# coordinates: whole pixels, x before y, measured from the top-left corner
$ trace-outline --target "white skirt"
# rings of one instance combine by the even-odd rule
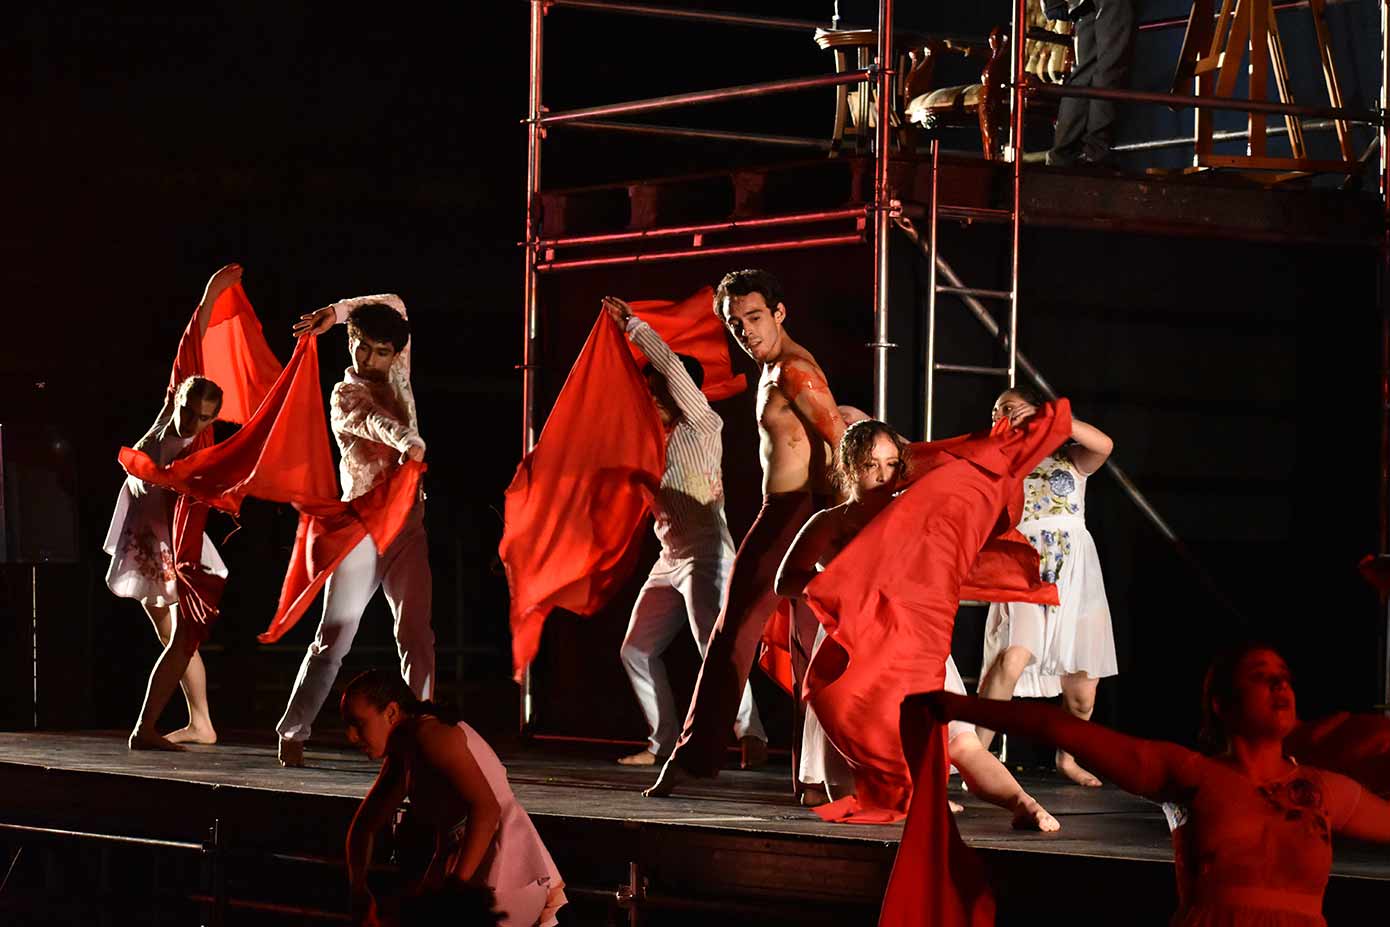
[[[107,586],[117,596],[135,599],[146,605],[163,608],[177,603],[171,530],[175,493],[151,485],[143,495],[137,496],[131,491],[132,476],[121,487],[103,548],[112,559],[106,577]],[[204,534],[202,549],[202,566],[208,573],[225,578],[229,573],[211,541]]]
[[[1082,518],[1055,516],[1025,522],[1018,527],[1040,553],[1042,577],[1057,584],[1060,606],[1043,606],[1026,603],[992,603],[986,623],[983,664],[988,669],[1002,651],[1011,646],[1022,646],[1034,656],[1013,690],[1016,697],[1051,697],[1061,694],[1060,676],[1081,672],[1095,679],[1118,674],[1111,618],[1095,543]]]

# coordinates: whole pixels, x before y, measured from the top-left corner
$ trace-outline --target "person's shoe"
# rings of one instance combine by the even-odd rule
[[[1038,151],[1036,152],[1025,152],[1022,156],[1022,162],[1025,164],[1031,164],[1038,165],[1047,163],[1048,151]]]
[[[278,753],[278,760],[281,767],[293,768],[300,768],[304,766],[304,741],[281,738],[279,742]]]
[[[741,756],[740,769],[754,769],[765,765],[768,759],[768,749],[767,742],[759,738],[751,736],[746,736],[740,739]]]

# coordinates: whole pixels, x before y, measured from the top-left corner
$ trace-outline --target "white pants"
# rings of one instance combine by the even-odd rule
[[[313,723],[332,690],[344,656],[349,652],[363,612],[378,588],[383,588],[394,619],[394,629],[403,677],[418,698],[431,698],[435,683],[434,635],[431,627],[432,583],[422,504],[417,504],[400,534],[385,552],[378,556],[372,537],[366,537],[347,555],[326,581],[322,616],[317,632],[302,662],[284,715],[276,728],[282,738],[303,741],[309,737]]]
[[[684,717],[678,715],[662,655],[684,625],[688,624],[702,658],[718,616],[733,557],[672,559],[659,557],[636,600],[620,655],[649,727],[649,749],[655,755],[664,757],[673,751]],[[740,738],[750,736],[767,741],[749,686],[745,684],[735,723],[735,735]]]

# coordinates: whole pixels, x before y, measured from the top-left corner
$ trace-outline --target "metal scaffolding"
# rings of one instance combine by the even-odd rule
[[[536,439],[535,381],[538,322],[537,290],[540,274],[577,268],[860,243],[868,239],[872,249],[873,362],[873,413],[886,418],[891,344],[889,340],[889,235],[901,212],[889,174],[895,74],[894,0],[878,0],[875,58],[870,66],[835,74],[798,77],[549,112],[543,107],[543,32],[546,13],[553,8],[762,29],[814,32],[822,22],[597,0],[526,0],[530,8],[529,84],[523,298],[522,391],[522,451],[529,454]],[[589,236],[543,237],[540,205],[542,144],[548,127],[564,125],[591,130],[709,139],[787,147],[827,148],[815,139],[620,122],[611,118],[853,83],[872,91],[872,198],[863,207]],[[957,285],[932,287],[930,297],[933,320],[937,293],[971,299],[981,294],[1008,299],[1007,368],[989,369],[1014,383],[1018,367],[1019,239],[1024,219],[1021,148],[1029,99],[1077,97],[1208,111],[1231,110],[1255,114],[1311,117],[1373,125],[1379,136],[1379,184],[1382,201],[1390,205],[1390,159],[1387,155],[1385,81],[1390,79],[1390,13],[1382,0],[1382,62],[1386,70],[1378,111],[1219,97],[1030,83],[1025,72],[1028,0],[1013,0],[1009,122],[1010,200],[1007,210],[939,209],[933,194],[929,249],[934,254],[938,216],[961,218],[966,213],[984,213],[1011,226],[1010,290],[977,290]],[[1381,301],[1385,345],[1382,371],[1379,557],[1390,558],[1390,336],[1390,235],[1388,231],[1381,248]],[[704,237],[728,231],[816,224],[854,221],[854,230],[814,233],[773,241],[707,246]],[[689,245],[657,251],[557,260],[556,251],[568,246],[689,238]],[[1380,645],[1382,696],[1390,703],[1390,618],[1388,614]],[[979,373],[936,363],[928,344],[926,418],[932,421],[932,377],[936,371]],[[522,727],[528,731],[534,715],[529,670],[522,685]],[[1299,0],[1275,4],[1274,11],[1316,8],[1339,0]],[[1140,23],[1141,32],[1182,27],[1187,19]],[[1148,510],[1165,536],[1172,531]],[[1152,146],[1178,144],[1178,140],[1165,140]]]

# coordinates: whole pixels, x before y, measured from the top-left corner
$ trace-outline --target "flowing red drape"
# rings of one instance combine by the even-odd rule
[[[556,400],[535,448],[521,461],[505,498],[505,526],[499,552],[510,582],[514,672],[519,680],[537,652],[546,615],[556,607],[589,616],[604,607],[631,572],[638,549],[637,539],[665,466],[665,435],[638,365],[646,359],[602,311]],[[637,315],[651,325],[673,351],[697,358],[704,371],[703,393],[712,400],[727,398],[746,388],[745,377],[733,374],[724,329],[712,311],[713,291],[706,287],[683,301],[635,301],[630,304]]]
[[[335,566],[369,532],[380,551],[386,549],[400,531],[416,499],[424,464],[406,463],[372,491],[349,503],[339,500],[320,385],[316,338],[300,337],[294,353],[240,430],[226,440],[190,453],[162,468],[142,452],[122,447],[119,460],[130,474],[181,493],[175,516],[175,560],[192,578],[186,604],[182,585],[179,599],[189,617],[204,625],[214,619],[220,586],[197,566],[208,506],[236,515],[246,496],[295,505],[301,512],[299,529],[276,614],[261,641],[277,641],[302,615]],[[242,325],[242,333],[252,333],[251,325]],[[235,341],[222,341],[219,351]],[[195,356],[181,349],[180,357]],[[241,314],[251,311],[248,302]]]
[[[904,815],[913,789],[898,730],[898,707],[908,693],[942,688],[956,611],[962,595],[1057,603],[1055,589],[1039,581],[1037,556],[1026,542],[1017,544],[1013,528],[1022,512],[1021,481],[1044,457],[1067,440],[1072,426],[1068,401],[1058,399],[1018,428],[998,427],[987,432],[911,447],[909,469],[910,486],[862,531],[806,589],[805,599],[828,633],[808,668],[806,689],[827,734],[855,769],[856,798],[817,810],[825,817],[870,822],[894,820]]]
[[[980,859],[962,840],[946,800],[948,762],[945,726],[910,699],[901,705],[899,731],[915,789],[880,913],[879,927],[988,927],[995,922],[995,905]]]

